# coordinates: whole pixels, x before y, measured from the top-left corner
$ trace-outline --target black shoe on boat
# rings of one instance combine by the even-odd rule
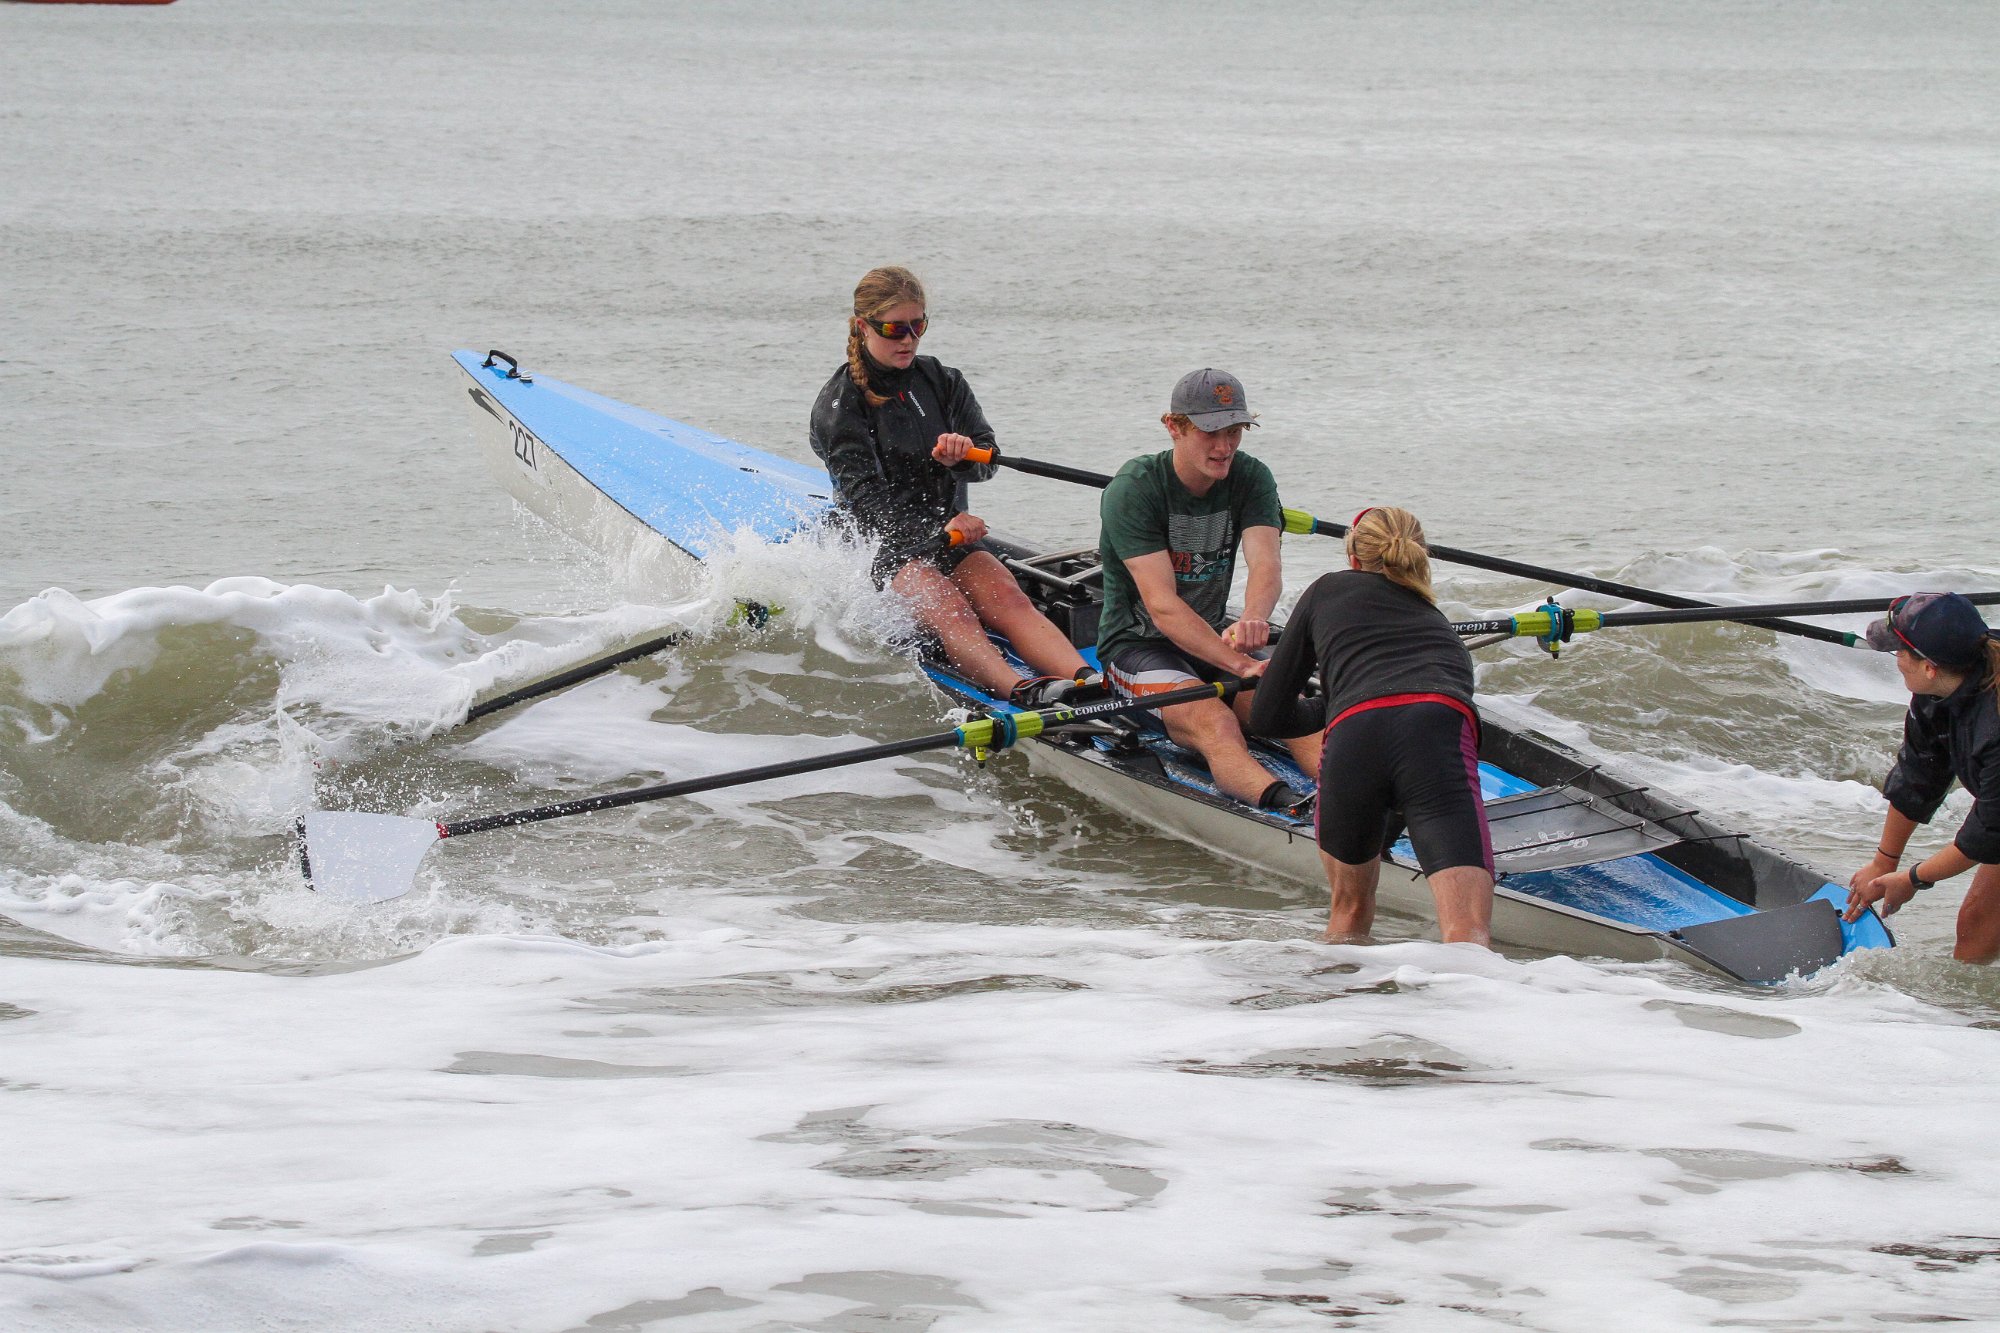
[[[1259,797],[1257,808],[1301,819],[1312,817],[1315,794],[1298,792],[1283,781],[1274,781]]]

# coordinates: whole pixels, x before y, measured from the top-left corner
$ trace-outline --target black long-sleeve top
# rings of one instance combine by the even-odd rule
[[[908,370],[890,370],[868,363],[872,385],[888,402],[871,406],[843,363],[819,392],[810,419],[810,445],[829,470],[840,504],[864,533],[880,539],[885,551],[913,547],[938,536],[953,517],[967,510],[966,483],[990,479],[996,465],[965,463],[951,469],[931,458],[931,449],[943,433],[963,434],[983,446],[994,445],[995,435],[961,373],[929,356],[918,356]]]
[[[1311,733],[1356,704],[1397,694],[1436,693],[1473,707],[1474,681],[1471,657],[1443,613],[1421,596],[1376,572],[1349,570],[1322,575],[1307,589],[1288,617],[1282,637],[1253,696],[1248,728],[1257,735],[1289,737]],[[1315,669],[1320,673],[1323,694],[1319,700],[1303,700],[1300,692]]]
[[[1959,849],[1978,864],[2000,863],[2000,702],[1990,688],[1990,675],[1976,671],[1949,696],[1914,695],[1906,715],[1903,743],[1883,790],[1895,810],[1920,824],[1931,821],[1955,777],[1974,796],[1975,804],[1953,840]]]

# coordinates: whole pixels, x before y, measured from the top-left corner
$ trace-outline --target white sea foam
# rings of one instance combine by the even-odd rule
[[[254,635],[254,653],[284,665],[280,706],[319,706],[423,732],[457,721],[474,696],[513,677],[544,674],[649,628],[674,623],[677,609],[626,607],[557,623],[522,622],[508,638],[489,638],[465,627],[449,594],[434,597],[392,588],[365,600],[337,590],[239,576],[202,587],[141,588],[86,602],[54,588],[0,616],[0,664],[15,680],[22,697],[37,704],[72,710],[99,696],[120,672],[142,673],[160,657],[163,635],[213,625]]]
[[[984,1327],[1209,1327],[1217,1314],[1271,1323],[1349,1307],[1390,1328],[1600,1327],[1603,1309],[1645,1309],[1640,1326],[1698,1326],[1745,1304],[1767,1320],[1890,1307],[1972,1315],[1996,1290],[1977,1262],[1927,1274],[1882,1241],[1955,1253],[1983,1231],[1977,1120],[1958,1113],[1990,1076],[1982,1036],[1866,982],[1772,997],[1688,995],[1652,970],[1504,960],[1459,948],[1194,942],[1055,927],[792,927],[781,938],[683,926],[669,940],[611,950],[548,939],[451,941],[389,968],[310,978],[124,968],[78,988],[74,964],[22,962],[12,970],[9,1079],[34,1086],[1,1101],[22,1199],[0,1237],[0,1300],[41,1303],[41,1328],[239,1326],[278,1300],[298,1319],[374,1329],[445,1304],[479,1326],[550,1327],[677,1316],[677,1328],[745,1328],[798,1319],[942,1320]],[[170,1095],[177,1152],[157,1156],[158,1126],[131,1110]],[[195,1077],[128,1080],[164,1044]],[[57,1137],[21,1118],[51,1095],[71,1108]]]
[[[1064,864],[1060,852],[943,754],[808,775],[439,848],[408,897],[363,910],[305,893],[278,850],[220,867],[221,844],[83,847],[56,823],[10,812],[7,835],[24,860],[0,876],[0,914],[95,950],[162,961],[238,952],[321,967],[318,976],[16,959],[0,999],[10,1055],[0,1129],[21,1145],[14,1215],[0,1223],[0,1301],[49,1328],[230,1326],[281,1299],[316,1323],[393,1328],[414,1308],[446,1305],[485,1325],[633,1324],[666,1317],[691,1330],[834,1320],[959,1321],[982,1327],[1205,1327],[1219,1317],[1274,1324],[1350,1309],[1387,1327],[1592,1326],[1596,1310],[1644,1306],[1664,1327],[1708,1323],[1720,1309],[1805,1321],[1850,1308],[1977,1312],[1995,1293],[1976,1257],[1939,1279],[1913,1266],[1925,1254],[1976,1253],[1978,1149],[1963,1113],[1990,1078],[1979,1037],[1908,989],[1978,1012],[1990,1001],[1932,959],[1857,960],[1768,995],[1715,986],[1662,967],[1503,959],[1434,945],[1312,946],[1310,909],[1275,915],[1293,940],[1217,942],[1236,909],[1127,905],[1124,931],[1031,917],[950,925],[885,910],[900,894],[972,899],[1018,888],[1078,908],[1126,890],[1132,875]],[[450,814],[824,754],[886,738],[851,689],[909,692],[910,669],[863,635],[877,603],[796,600],[815,619],[739,636],[713,602],[679,608],[708,637],[646,672],[617,672],[430,747],[497,788],[428,790],[407,812]],[[470,662],[499,683],[630,632],[638,613],[538,619],[524,631],[549,655],[525,662],[424,600],[341,600],[276,589],[162,596],[164,603],[295,645],[272,685],[289,706],[191,731],[167,758],[209,828],[281,826],[302,754],[325,756],[316,727],[351,737],[343,775],[397,760],[358,724],[422,716],[374,689],[366,663],[387,653],[423,699]],[[1715,759],[1625,754],[1625,768],[1755,825],[1866,821],[1877,795],[1860,784]],[[149,594],[87,611],[101,625],[144,611],[105,643],[171,640],[172,616]],[[1606,738],[1519,696],[1492,702],[1587,750]],[[755,723],[828,690],[811,735]],[[59,704],[87,716],[144,665]],[[162,1048],[190,1078],[129,1081]],[[36,1099],[62,1107],[63,1137],[34,1130]],[[728,715],[681,717],[708,690]]]

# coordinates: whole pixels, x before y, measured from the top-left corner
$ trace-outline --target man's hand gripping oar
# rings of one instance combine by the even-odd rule
[[[1557,570],[1435,544],[1428,547],[1431,558],[1466,566],[1618,597],[1651,605],[1676,608],[1699,608],[1711,605],[1694,599],[1591,576]],[[1072,467],[1006,456],[996,449],[976,449],[967,454],[972,462],[995,464],[1037,476],[1103,488],[1113,479],[1109,476]],[[1283,529],[1287,534],[1345,537],[1347,525],[1321,520],[1304,511],[1285,508]],[[1783,620],[1761,619],[1749,622],[1772,630],[1826,642],[1851,646],[1851,638],[1823,628]]]
[[[1228,679],[1213,685],[1195,686],[1140,698],[994,715],[927,736],[492,815],[445,822],[375,813],[331,811],[310,811],[296,822],[302,870],[309,885],[321,893],[353,902],[384,902],[410,892],[418,865],[433,845],[444,839],[742,785],[938,749],[966,748],[977,757],[1064,726],[1099,718],[1139,713],[1207,698],[1227,699],[1241,689],[1255,689],[1255,682]]]

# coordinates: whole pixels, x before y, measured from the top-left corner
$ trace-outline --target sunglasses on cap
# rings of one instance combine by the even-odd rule
[[[896,341],[906,337],[921,338],[928,329],[928,316],[921,316],[913,320],[901,321],[881,321],[862,317],[863,322],[875,331],[878,335],[887,340]]]
[[[1906,650],[1922,660],[1927,661],[1932,660],[1912,642],[1904,632],[1898,621],[1901,611],[1911,599],[1911,595],[1905,595],[1894,599],[1890,604],[1884,621]]]

